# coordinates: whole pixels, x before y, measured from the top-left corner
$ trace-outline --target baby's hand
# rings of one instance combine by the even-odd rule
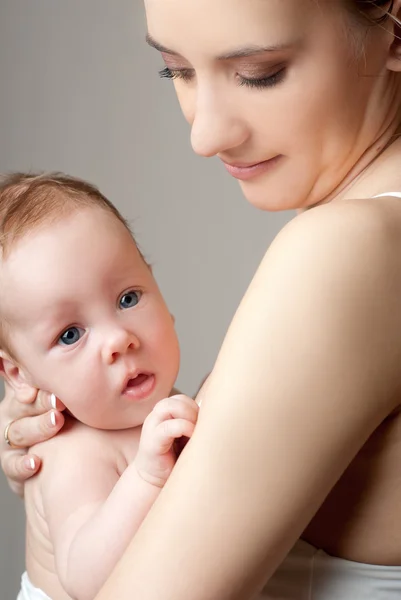
[[[165,399],[159,402],[145,420],[142,429],[138,453],[135,459],[135,465],[140,476],[153,485],[163,487],[172,471],[177,458],[174,446],[175,440],[184,436],[190,438],[194,430],[198,415],[198,406],[194,400],[184,395],[176,395]]]

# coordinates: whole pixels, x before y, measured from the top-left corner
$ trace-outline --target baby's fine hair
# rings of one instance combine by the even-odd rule
[[[109,213],[121,222],[132,235],[131,231],[127,222],[112,203],[101,193],[97,187],[86,181],[57,172],[49,173],[12,173],[0,177],[0,247],[1,253],[4,259],[16,241],[35,229],[59,220],[77,210],[89,207],[97,207]]]
[[[5,260],[13,245],[27,234],[43,226],[50,225],[80,210],[93,207],[105,211],[120,221],[128,231],[136,244],[129,226],[117,209],[100,191],[97,187],[86,181],[59,172],[43,173],[24,173],[18,172],[0,176],[0,258]],[[0,310],[0,348],[16,361],[9,338],[7,327]],[[140,255],[144,258],[139,248]]]

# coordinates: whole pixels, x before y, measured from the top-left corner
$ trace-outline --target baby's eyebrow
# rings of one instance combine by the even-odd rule
[[[74,312],[68,311],[66,306],[63,310],[59,307],[53,311],[50,309],[45,311],[46,314],[42,318],[38,318],[32,328],[42,337],[47,338],[53,335],[57,335],[58,331],[61,331],[69,325],[77,316]]]

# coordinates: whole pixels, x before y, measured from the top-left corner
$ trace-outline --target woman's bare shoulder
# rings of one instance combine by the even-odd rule
[[[391,307],[394,301],[399,302],[401,291],[401,200],[393,198],[383,198],[372,200],[352,200],[335,202],[317,207],[300,214],[286,225],[279,234],[266,254],[261,270],[270,278],[274,269],[282,269],[280,276],[285,278],[288,269],[295,268],[299,274],[299,281],[320,288],[324,282],[331,287],[335,284],[342,285],[342,291],[350,300],[363,301],[368,304],[368,299],[379,298],[384,306]],[[369,297],[361,296],[369,291]],[[333,297],[333,309],[337,305]]]
[[[329,252],[333,260],[341,259],[344,251],[351,252],[350,258],[358,259],[360,251],[370,250],[377,259],[392,258],[385,255],[388,250],[401,244],[401,199],[387,198],[362,200],[347,200],[335,202],[313,208],[298,215],[283,228],[273,243],[273,247],[279,245],[282,249],[287,244],[301,244],[302,248],[313,252],[319,248],[324,252]]]
[[[314,365],[311,374],[311,385],[318,371],[324,375],[326,384],[335,388],[342,372],[350,378],[350,389],[355,387],[354,401],[363,406],[367,399],[365,385],[358,387],[363,372],[366,382],[371,381],[373,388],[381,388],[384,379],[389,387],[385,396],[389,404],[385,410],[392,410],[391,401],[392,391],[400,385],[399,365],[401,357],[401,208],[389,202],[349,201],[320,206],[299,215],[283,228],[268,250],[240,306],[226,338],[218,363],[232,363],[232,355],[238,353],[238,340],[249,340],[252,330],[252,340],[247,351],[255,362],[255,354],[274,362],[275,367],[269,377],[276,371],[280,362],[287,371],[295,373],[301,364],[304,379],[308,367]],[[375,401],[379,396],[375,393],[371,399]]]

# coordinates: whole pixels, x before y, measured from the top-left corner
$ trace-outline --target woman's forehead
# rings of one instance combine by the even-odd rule
[[[340,0],[330,1],[321,3],[315,0],[145,0],[148,30],[151,39],[179,54],[185,55],[193,50],[209,53],[216,56],[235,51],[237,46],[248,45],[292,45],[315,26],[322,26],[323,19],[329,24],[334,16],[340,14]]]
[[[168,0],[145,0],[145,5],[150,33],[156,35],[155,29],[178,35],[186,33],[179,28],[184,25],[193,32],[208,33],[210,39],[217,34],[220,36],[239,35],[250,27],[257,36],[259,31],[272,36],[295,31],[310,18],[310,11],[316,11],[316,0]]]

